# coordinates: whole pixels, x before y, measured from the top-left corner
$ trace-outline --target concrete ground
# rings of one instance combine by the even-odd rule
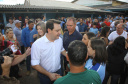
[[[31,69],[31,73],[30,76],[26,76],[26,65],[22,65],[20,66],[22,70],[20,70],[20,74],[23,76],[18,80],[20,80],[20,84],[40,84],[39,79],[37,73],[37,71],[33,69]],[[128,84],[128,76],[125,83],[126,84]],[[109,78],[108,84],[110,84],[110,80]]]

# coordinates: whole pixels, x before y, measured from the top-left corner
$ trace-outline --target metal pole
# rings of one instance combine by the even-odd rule
[[[72,13],[72,17],[74,17],[74,13]]]
[[[47,21],[46,14],[47,13],[44,13],[45,21],[46,22]]]
[[[7,23],[6,18],[6,14],[4,12],[3,15],[4,25],[6,26]]]

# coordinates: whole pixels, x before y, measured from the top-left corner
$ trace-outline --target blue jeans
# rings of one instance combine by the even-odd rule
[[[40,84],[53,84],[54,82],[55,81],[51,81],[49,77],[40,73],[39,71],[38,74],[40,80]],[[56,73],[61,75],[62,77],[61,69],[59,69],[59,70],[54,73]]]
[[[28,57],[27,55],[26,63],[27,71],[28,71],[32,70],[30,69],[31,63],[31,55],[29,55]]]
[[[105,77],[102,84],[107,84],[109,78],[111,75],[111,83],[109,84],[118,84],[118,81],[120,77],[120,75],[110,74],[110,73],[106,71],[105,73]]]

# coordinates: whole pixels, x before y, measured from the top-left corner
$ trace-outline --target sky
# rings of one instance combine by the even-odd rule
[[[107,2],[95,0],[79,0],[76,2],[74,3],[77,4],[87,6],[97,5],[106,4],[110,4],[110,2]],[[0,0],[0,4],[9,5],[23,4],[24,4],[24,1],[26,0]],[[54,1],[60,1],[71,2],[75,0],[51,0]],[[126,0],[121,0],[124,1]],[[30,1],[31,1],[32,0],[30,0]],[[45,1],[46,0],[44,0],[44,1]],[[128,1],[128,0],[127,0],[127,1]]]
[[[0,0],[0,4],[9,5],[24,4],[24,1],[26,0]],[[58,1],[63,1],[68,2],[72,2],[74,0],[55,0]]]
[[[0,4],[9,5],[13,5],[20,4],[24,4],[24,1],[26,0],[0,0]]]
[[[60,1],[71,2],[75,0],[55,0],[58,1]]]

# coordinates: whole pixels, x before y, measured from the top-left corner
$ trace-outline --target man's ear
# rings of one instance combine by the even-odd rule
[[[67,53],[66,55],[66,58],[69,63],[69,58]]]
[[[52,30],[48,28],[47,32],[48,31],[49,34],[51,31]]]

